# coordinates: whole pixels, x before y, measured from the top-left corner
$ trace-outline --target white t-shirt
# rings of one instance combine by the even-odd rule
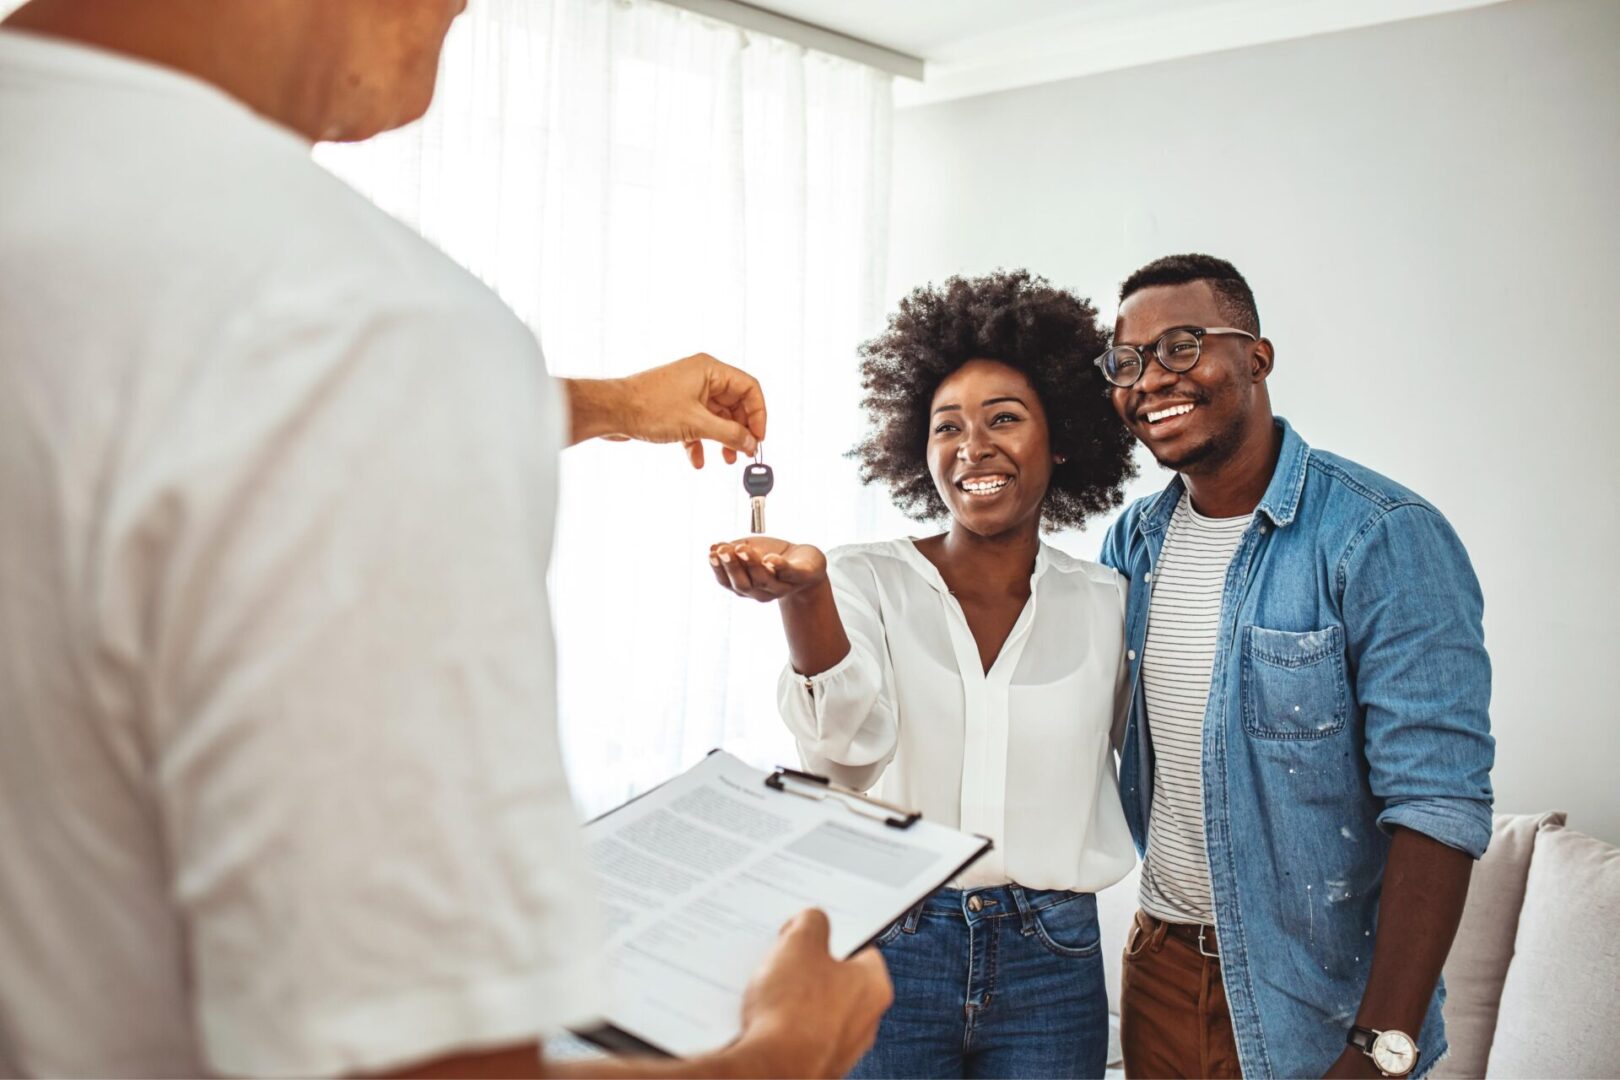
[[[553,645],[545,590],[563,413],[534,337],[483,285],[312,163],[305,144],[204,84],[169,70],[33,35],[0,31],[0,956],[0,1075],[312,1074],[379,1069],[471,1048],[510,1044],[599,1012],[593,899],[555,732]]]
[[[1154,777],[1148,847],[1141,876],[1140,903],[1151,916],[1174,923],[1214,925],[1215,920],[1208,865],[1202,774],[1204,726],[1228,567],[1254,515],[1220,519],[1206,518],[1192,509],[1190,498],[1183,496],[1175,509],[1153,577],[1141,676],[1154,757]]]
[[[992,838],[996,845],[955,883],[966,888],[1015,882],[1027,887],[1095,892],[1125,877],[1136,861],[1120,803],[1110,738],[1125,698],[1123,617],[1127,586],[1120,574],[1042,544],[1033,571],[1031,596],[988,674],[963,611],[934,565],[907,539],[835,548],[829,555],[829,577],[852,650],[838,665],[807,680],[788,665],[779,682],[779,706],[807,768],[864,792],[876,784],[879,797],[921,812],[926,819]]]

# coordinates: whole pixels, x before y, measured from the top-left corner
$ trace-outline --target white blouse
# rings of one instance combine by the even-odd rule
[[[1124,612],[1127,584],[1116,572],[1041,544],[1031,582],[1031,596],[988,674],[965,616],[934,565],[907,539],[834,548],[829,554],[829,576],[852,651],[833,668],[808,679],[787,666],[779,682],[779,707],[808,769],[922,813],[926,819],[992,838],[996,846],[952,884],[970,888],[1015,882],[1029,888],[1095,892],[1123,878],[1136,858],[1119,800],[1110,736],[1125,704]]]

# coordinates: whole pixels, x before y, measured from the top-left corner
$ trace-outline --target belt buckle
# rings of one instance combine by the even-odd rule
[[[1208,951],[1206,947],[1206,932],[1208,928],[1206,925],[1200,923],[1198,935],[1198,946],[1200,954],[1204,957],[1219,959],[1220,953]]]

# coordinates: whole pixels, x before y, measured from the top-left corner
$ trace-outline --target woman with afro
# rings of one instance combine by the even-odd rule
[[[1107,1006],[1094,893],[1124,877],[1135,858],[1117,794],[1110,739],[1123,691],[1125,581],[1112,571],[1044,544],[1040,528],[1072,527],[1119,504],[1131,467],[1132,439],[1115,414],[1091,360],[1108,346],[1090,303],[1020,270],[919,288],[903,301],[884,334],[862,347],[862,373],[871,434],[857,450],[866,482],[881,481],[911,517],[945,522],[943,533],[832,549],[756,536],[712,548],[710,560],[719,583],[740,595],[779,603],[791,659],[779,685],[779,706],[809,769],[919,811],[931,820],[994,839],[993,851],[896,922],[879,939],[896,991],[873,1048],[851,1075],[864,1077],[1103,1076],[1107,1049]]]

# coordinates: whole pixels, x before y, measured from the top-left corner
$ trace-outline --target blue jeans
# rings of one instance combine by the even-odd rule
[[[971,890],[942,889],[920,903],[881,936],[878,943],[889,968],[895,991],[894,1004],[882,1020],[875,1045],[849,1075],[856,1078],[1039,1077],[1103,1077],[1106,1065],[1108,1038],[1107,996],[1094,895],[1061,891],[1037,891],[1013,885]]]

